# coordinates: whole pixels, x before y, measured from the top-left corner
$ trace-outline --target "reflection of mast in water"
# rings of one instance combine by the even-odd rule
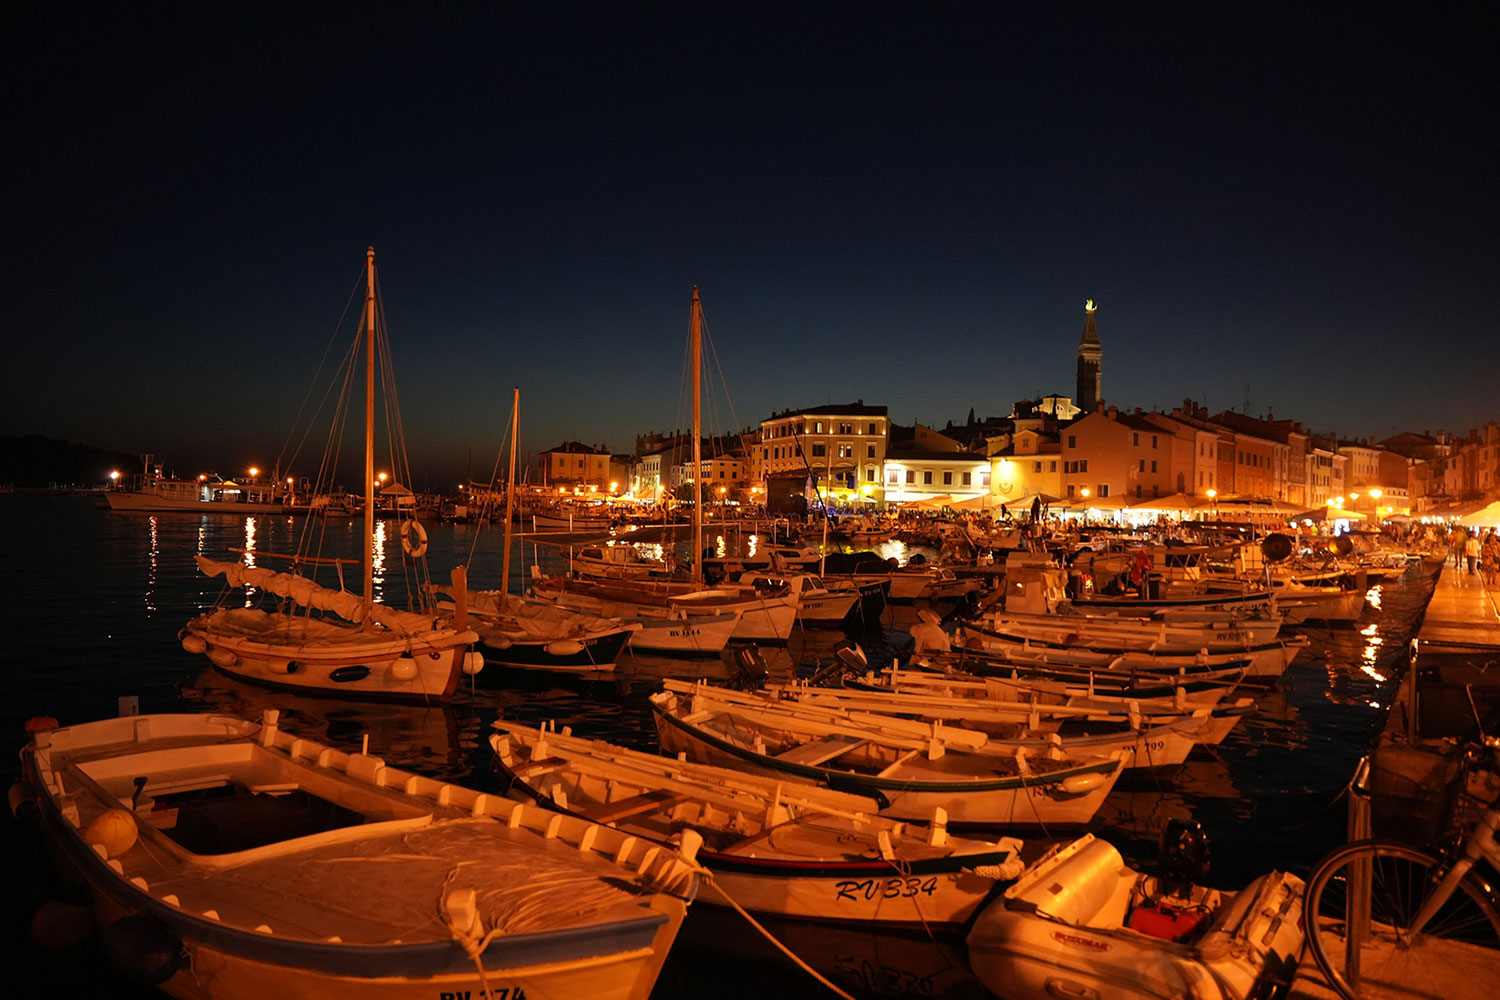
[[[369,752],[390,764],[428,777],[466,783],[472,781],[472,767],[464,747],[479,743],[482,721],[475,713],[457,711],[453,704],[416,705],[305,696],[244,683],[210,667],[180,684],[179,690],[190,711],[222,712],[255,722],[268,709],[281,710],[281,725],[285,730],[347,752],[360,752],[366,734],[369,738]]]

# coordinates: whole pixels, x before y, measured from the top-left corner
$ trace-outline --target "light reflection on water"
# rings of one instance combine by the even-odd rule
[[[490,722],[499,716],[533,724],[554,720],[585,736],[650,750],[656,737],[647,699],[665,677],[724,679],[732,674],[730,662],[624,655],[615,674],[584,681],[508,670],[489,675],[496,688],[463,689],[450,705],[423,707],[295,696],[262,689],[223,676],[177,646],[177,628],[217,600],[222,582],[202,577],[191,556],[230,560],[234,546],[261,553],[296,551],[301,519],[119,514],[99,511],[88,501],[4,497],[21,531],[14,534],[17,566],[67,564],[73,572],[21,579],[21,574],[0,574],[0,604],[34,627],[11,635],[17,663],[46,662],[49,669],[17,672],[1,712],[15,746],[25,717],[46,713],[67,724],[114,714],[118,695],[139,694],[142,712],[214,710],[253,718],[269,707],[282,710],[286,729],[345,750],[358,750],[363,735],[391,765],[481,788],[495,786],[486,739]],[[1205,825],[1213,845],[1212,884],[1237,888],[1274,865],[1302,873],[1344,834],[1340,791],[1383,720],[1406,637],[1425,596],[1424,582],[1413,573],[1386,585],[1355,628],[1307,629],[1312,643],[1274,687],[1255,693],[1257,708],[1213,752],[1199,752],[1174,776],[1133,780],[1113,793],[1092,829],[1114,840],[1130,858],[1152,858],[1156,837],[1169,818],[1189,815]],[[785,938],[816,967],[859,996],[881,995],[880,969],[900,969],[933,982],[935,995],[960,995],[977,987],[962,969],[962,945],[851,929],[789,927]],[[776,992],[816,996],[796,971],[775,956],[753,956],[752,933],[741,927],[719,934],[712,910],[696,906],[655,995],[658,999],[719,994],[727,1000]],[[440,579],[456,561],[468,564],[471,587],[497,589],[501,563],[498,540],[475,547],[473,527],[427,524],[430,564]],[[838,632],[797,632],[788,647],[761,650],[773,680],[832,659]],[[857,637],[875,667],[887,661],[916,614],[910,607],[887,612],[883,628]],[[561,569],[566,553],[517,543],[512,560],[512,591],[520,588],[538,556],[547,572]],[[329,531],[321,556],[357,559],[363,525],[342,524]],[[904,561],[923,548],[892,541],[880,553]],[[667,545],[638,545],[649,558],[668,555]],[[378,525],[383,582],[385,524]]]

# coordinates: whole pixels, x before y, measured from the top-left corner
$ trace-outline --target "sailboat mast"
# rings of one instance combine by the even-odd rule
[[[502,558],[502,595],[501,608],[503,611],[508,597],[512,530],[512,518],[514,507],[514,491],[516,487],[515,471],[518,430],[519,388],[513,386],[513,404],[511,418],[512,431],[510,444],[505,513],[504,542]]]
[[[366,310],[368,335],[366,365],[365,418],[365,490],[363,580],[363,606],[367,616],[373,603],[373,542],[375,511],[374,425],[374,375],[376,350],[375,253],[372,246],[367,251],[367,287]]]
[[[692,398],[692,447],[693,469],[692,478],[694,493],[693,516],[694,534],[692,560],[692,582],[697,583],[702,581],[702,569],[701,565],[703,524],[702,520],[703,490],[700,480],[702,473],[701,438],[701,305],[697,286],[694,285],[691,314],[691,357],[693,377]]]

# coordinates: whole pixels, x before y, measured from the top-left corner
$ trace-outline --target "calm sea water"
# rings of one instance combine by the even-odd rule
[[[495,717],[572,725],[576,733],[650,750],[656,746],[647,699],[663,677],[725,677],[726,662],[625,656],[610,679],[579,680],[505,671],[498,687],[463,692],[450,706],[425,708],[296,696],[265,690],[225,677],[179,647],[176,634],[183,623],[218,600],[220,585],[197,572],[194,553],[229,560],[232,549],[293,552],[303,523],[292,518],[122,514],[99,510],[93,498],[3,497],[0,509],[9,528],[0,591],[5,634],[5,696],[0,699],[0,730],[18,750],[26,718],[49,714],[65,725],[116,714],[121,696],[136,696],[142,713],[214,710],[254,717],[266,708],[281,708],[285,728],[344,749],[358,749],[363,738],[392,765],[478,787],[495,786],[486,736]],[[1191,817],[1203,824],[1213,846],[1211,883],[1235,889],[1272,866],[1303,873],[1344,836],[1342,787],[1386,718],[1398,657],[1430,591],[1430,581],[1414,573],[1376,589],[1358,627],[1308,630],[1312,644],[1273,688],[1255,692],[1259,708],[1210,754],[1202,750],[1172,779],[1147,780],[1116,790],[1092,827],[1132,858],[1151,859],[1158,832],[1171,817]],[[962,942],[919,934],[874,934],[863,929],[770,922],[768,927],[823,974],[857,996],[984,996],[965,969]],[[772,949],[740,918],[699,905],[691,914],[654,995],[659,998],[829,995]],[[3,931],[20,980],[48,984],[35,994],[82,987],[117,992],[127,987],[87,945],[64,953],[44,952],[28,942],[25,922],[50,885],[25,836],[7,817],[5,846],[18,859]],[[489,526],[432,525],[428,559],[435,572],[464,562],[475,588],[500,585],[502,535]],[[761,650],[773,676],[831,661],[839,633],[798,633],[786,649]],[[913,610],[899,609],[879,627],[856,637],[876,664],[888,658]],[[559,569],[565,553],[540,545],[515,545],[512,579],[523,580],[533,562]],[[359,524],[329,525],[322,555],[356,556]],[[389,540],[376,584],[395,592],[404,574],[398,541]],[[16,757],[7,753],[7,786],[16,774]]]

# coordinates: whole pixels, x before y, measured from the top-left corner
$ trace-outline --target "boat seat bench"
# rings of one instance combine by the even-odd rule
[[[596,809],[580,810],[580,814],[597,823],[608,824],[663,806],[673,805],[684,800],[681,796],[673,792],[665,790],[653,790],[643,793],[607,803]]]
[[[817,766],[869,742],[869,740],[850,736],[832,736],[826,738],[801,744],[774,756],[779,761],[810,766]]]

